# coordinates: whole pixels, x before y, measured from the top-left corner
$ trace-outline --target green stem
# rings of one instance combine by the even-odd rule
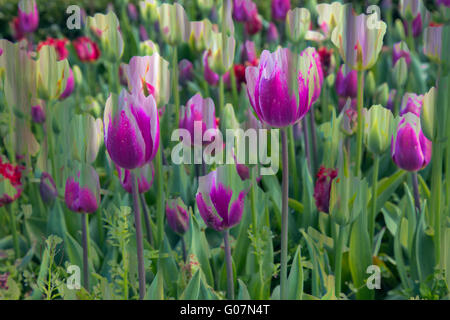
[[[373,243],[374,232],[375,228],[376,208],[376,201],[377,197],[376,195],[378,179],[379,171],[379,157],[376,153],[374,156],[373,172],[372,193],[372,205],[369,218],[369,229],[370,243]]]
[[[232,264],[231,253],[231,249],[229,241],[229,231],[227,228],[224,232],[224,236],[225,256],[226,267],[227,279],[227,298],[231,300],[234,300],[234,284],[233,273]]]
[[[142,301],[145,296],[146,287],[145,274],[145,270],[143,252],[143,242],[141,220],[141,216],[139,200],[138,191],[138,185],[136,175],[132,170],[131,174],[132,184],[132,190],[134,209],[134,214],[136,234],[137,258],[139,282],[139,296]]]
[[[157,194],[156,203],[157,215],[156,217],[158,229],[157,236],[158,241],[155,244],[159,247],[163,241],[164,237],[164,194],[163,185],[164,181],[163,181],[162,156],[162,148],[161,143],[158,152],[155,159],[156,180],[157,186]]]
[[[89,243],[88,214],[84,213],[81,213],[82,236],[83,258],[83,285],[85,289],[89,292],[89,275],[88,258],[89,254],[88,253]]]
[[[413,22],[412,20],[408,20],[407,22],[408,26],[408,32],[407,41],[408,47],[411,52],[415,52],[415,49],[413,35]]]
[[[420,202],[420,197],[418,185],[418,181],[417,172],[411,172],[412,182],[414,199],[417,216],[419,214],[421,209]]]
[[[13,203],[9,205],[10,220],[12,236],[13,240],[13,245],[15,254],[15,258],[18,259],[20,258],[20,248],[18,235],[17,230],[16,220],[15,211],[13,207],[14,203]]]
[[[172,86],[174,98],[175,112],[175,127],[178,127],[179,119],[180,99],[178,87],[178,53],[177,46],[173,46],[172,49],[173,50],[172,55],[172,66],[173,70],[172,75]]]
[[[280,265],[281,263],[280,280],[280,297],[283,301],[287,299],[287,262],[288,240],[288,202],[289,180],[288,150],[287,149],[287,131],[286,127],[281,129],[282,151],[282,166],[283,170],[282,175],[282,210],[281,233],[281,258]]]
[[[357,105],[358,120],[357,125],[357,148],[356,161],[354,171],[354,176],[359,176],[360,172],[362,152],[362,140],[363,136],[364,120],[362,115],[363,101],[363,90],[364,82],[363,77],[364,75],[364,71],[358,71],[358,77],[357,75],[358,82]]]
[[[289,164],[293,181],[297,181],[298,178],[297,167],[296,159],[295,154],[295,142],[293,132],[293,126],[291,126],[286,130],[288,130],[289,156]],[[294,195],[295,199],[300,199],[300,193],[299,186],[301,186],[297,183],[294,183],[293,187],[294,189]],[[305,121],[302,123],[304,124],[307,122]],[[306,144],[305,142],[305,148],[306,146],[307,142]]]
[[[150,216],[146,203],[144,194],[140,194],[140,198],[143,210],[144,218],[145,225],[147,233],[147,240],[150,245],[153,246],[153,236],[151,226],[151,220]]]
[[[257,166],[252,167],[254,168],[250,168],[251,172],[251,178],[252,184],[250,192],[251,200],[251,210],[252,216],[253,232],[256,233],[257,227],[257,220],[256,199],[256,194],[257,182],[256,180],[258,168]]]
[[[236,82],[236,77],[234,71],[234,67],[232,66],[230,70],[230,77],[231,87],[233,99],[233,105],[235,109],[237,108],[239,103],[237,87]]]
[[[218,111],[216,114],[216,116],[221,117],[225,102],[224,82],[223,75],[220,75],[219,88],[219,106]]]

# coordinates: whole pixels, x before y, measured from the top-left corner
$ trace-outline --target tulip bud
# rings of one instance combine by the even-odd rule
[[[341,97],[347,97],[356,98],[357,94],[357,72],[348,68],[344,65],[340,67],[338,72],[336,76],[335,85],[336,90],[337,94]]]
[[[154,53],[158,53],[159,55],[159,48],[158,44],[150,40],[148,40],[140,42],[139,46],[143,56],[150,56],[154,54]]]
[[[270,22],[267,31],[267,42],[270,43],[274,43],[278,42],[279,37],[277,28],[274,23]]]
[[[443,25],[438,25],[434,26],[430,26],[425,29],[424,38],[424,49],[423,47],[424,54],[432,60],[438,63],[441,62],[442,35]]]
[[[329,37],[334,29],[340,22],[342,18],[342,11],[343,5],[338,2],[334,2],[330,4],[323,3],[315,5],[317,10],[318,16],[318,22],[319,26],[326,36]]]
[[[378,87],[375,92],[374,100],[375,100],[377,104],[382,104],[380,105],[384,106],[387,104],[389,97],[389,88],[387,84],[388,83],[384,83]]]
[[[94,213],[98,208],[100,200],[100,186],[98,174],[91,165],[83,164],[78,164],[76,169],[74,171],[75,174],[67,178],[65,188],[65,202],[68,208],[73,212],[86,213]]]
[[[139,4],[141,16],[143,20],[146,24],[151,24],[157,21],[158,19],[158,12],[157,7],[156,0],[143,0],[145,1],[140,1]]]
[[[66,87],[63,93],[61,94],[59,99],[61,100],[65,99],[71,95],[74,89],[75,85],[74,75],[72,70],[69,66],[69,75],[67,79]]]
[[[182,59],[179,63],[179,79],[180,83],[184,85],[185,84],[189,81],[192,81],[193,79],[193,65],[190,61],[186,59]]]
[[[244,184],[238,175],[233,165],[225,165],[219,167],[205,176],[199,178],[199,185],[196,200],[199,212],[206,225],[218,231],[222,231],[233,227],[241,221],[244,207],[244,203],[247,192]]]
[[[271,5],[272,20],[278,20],[282,21],[286,19],[287,14],[290,9],[290,0],[272,0]]]
[[[54,199],[58,196],[58,192],[54,181],[50,174],[44,171],[41,175],[39,189],[41,197],[43,201],[43,202],[48,204],[53,202]]]
[[[424,94],[422,106],[420,114],[421,125],[423,130],[424,135],[431,141],[435,141],[436,136],[437,132],[436,131],[436,127],[434,126],[435,120],[436,102],[435,104],[436,96],[436,90],[433,86],[428,92]]]
[[[185,233],[189,228],[189,213],[187,208],[182,199],[178,197],[177,199],[171,199],[167,201],[166,208],[166,212],[167,222],[174,232],[181,235]]]
[[[151,189],[154,179],[154,174],[155,174],[153,166],[151,162],[139,168],[134,170],[137,179],[138,187],[138,193],[144,193]],[[117,166],[116,167],[121,184],[127,193],[132,193],[132,185],[133,181],[131,181],[131,170],[123,169]]]
[[[41,105],[38,104],[31,107],[31,115],[33,122],[38,123],[44,123],[46,118],[44,109],[43,109]]]
[[[104,121],[105,145],[109,155],[114,162],[120,167],[131,170],[140,167],[144,165],[155,157],[159,147],[160,134],[159,131],[159,118],[155,100],[151,95],[146,97],[141,93],[130,94],[123,89],[119,97],[115,95],[111,94],[107,100],[104,115]]]
[[[190,22],[190,34],[188,43],[191,48],[195,51],[200,52],[206,49],[211,40],[213,30],[211,22],[207,19],[201,20],[203,21],[198,21]]]
[[[75,85],[80,86],[82,85],[83,81],[83,76],[81,70],[78,65],[74,65],[72,69],[72,70],[74,77]]]
[[[212,86],[216,86],[218,84],[219,80],[219,75],[213,71],[211,69],[209,65],[208,58],[211,54],[211,50],[208,50],[204,52],[202,60],[204,72],[203,73],[205,79],[208,84]]]
[[[117,17],[113,11],[111,11],[106,15],[97,13],[94,17],[88,17],[87,21],[87,25],[90,30],[99,38],[101,43],[102,51],[107,60],[115,62],[119,60],[122,56],[124,49],[124,45],[121,33],[119,30],[119,21]]]
[[[376,87],[376,83],[374,75],[372,71],[367,72],[367,76],[365,84],[365,93],[370,97],[373,95]]]
[[[409,112],[402,116],[397,128],[392,137],[391,148],[391,155],[394,162],[399,168],[409,171],[417,171],[426,167],[431,159],[432,147],[432,143],[423,135],[420,124],[420,120],[418,116],[411,112]]]
[[[294,8],[296,9],[289,10],[286,15],[286,33],[289,40],[295,43],[299,43],[305,36],[307,31],[309,30],[310,22],[310,13],[307,9],[303,8]]]
[[[3,162],[3,158],[4,157],[0,156],[0,208],[5,205],[11,203],[20,197],[21,193],[23,189],[21,178],[22,178],[22,172],[25,168],[21,166],[16,166],[7,162]]]
[[[329,208],[330,194],[332,181],[336,178],[338,174],[337,170],[331,169],[327,169],[323,166],[321,166],[318,173],[313,195],[314,197],[316,206],[318,210],[325,213],[329,213]]]
[[[221,33],[213,32],[212,34],[210,44],[209,42],[208,47],[211,53],[208,57],[208,63],[212,71],[220,75],[225,74],[231,67],[233,63],[235,52],[235,40],[233,36],[226,36]],[[222,38],[225,37],[225,39]]]
[[[339,117],[340,121],[340,128],[343,133],[350,136],[354,134],[356,132],[357,128],[358,114],[356,109],[356,105],[355,105],[351,102],[354,101],[350,98],[347,98],[346,102],[343,108]]]
[[[72,142],[72,158],[76,159],[84,163],[93,163],[97,157],[99,149],[103,140],[103,127],[101,119],[94,119],[94,117],[89,114],[80,114],[73,117],[70,123],[70,129],[71,135],[69,136],[75,137]]]
[[[400,38],[401,39],[405,39],[406,37],[405,27],[401,19],[396,19],[395,22],[395,29],[397,32]]]
[[[392,65],[395,66],[397,61],[401,58],[405,58],[405,61],[408,67],[409,67],[411,60],[411,58],[409,50],[406,43],[402,41],[402,42],[395,43],[393,47],[392,58]]]
[[[18,19],[21,30],[26,33],[30,33],[36,30],[38,26],[39,22],[39,16],[37,8],[36,0],[20,0],[18,6]]]
[[[127,6],[127,12],[129,19],[133,21],[137,21],[138,17],[138,14],[136,6],[132,3],[128,3]]]
[[[408,67],[406,61],[406,59],[402,57],[398,60],[394,66],[393,74],[397,87],[402,87],[405,83],[407,78],[408,72]]]
[[[390,143],[390,138],[392,134],[393,128],[393,124],[394,120],[392,112],[388,109],[385,108],[380,105],[375,105],[370,108],[365,117],[365,143],[370,152],[378,155],[383,153],[388,147]]]
[[[162,36],[165,42],[172,46],[178,45],[184,42],[188,41],[190,33],[190,25],[189,20],[186,14],[184,9],[181,5],[177,3],[171,4],[164,3],[157,8],[158,12],[158,18]]]

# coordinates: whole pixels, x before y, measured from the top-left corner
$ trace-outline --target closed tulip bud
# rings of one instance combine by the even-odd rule
[[[75,170],[75,175],[67,177],[65,188],[65,202],[67,206],[71,211],[81,213],[94,213],[98,208],[100,200],[100,186],[98,174],[91,165],[82,164],[78,166],[79,171]]]
[[[411,60],[410,52],[408,48],[406,43],[402,41],[395,44],[394,43],[392,54],[392,65],[395,66],[397,62],[400,58],[404,58],[407,65],[409,67]]]
[[[190,22],[190,34],[188,43],[191,48],[197,52],[201,52],[206,49],[211,40],[213,30],[211,22],[207,19],[200,21],[196,21]]]
[[[383,38],[386,31],[386,23],[380,20],[376,22],[376,27],[370,25],[369,19],[373,19],[376,14],[368,15],[363,14],[359,15],[355,14],[351,5],[346,4],[343,9],[343,13],[342,22],[333,31],[331,39],[333,43],[337,48],[345,64],[351,68],[360,71],[370,69],[376,63],[383,44]]]
[[[85,62],[93,62],[98,60],[101,54],[97,44],[89,38],[84,36],[78,38],[73,41],[72,40],[72,44],[78,57],[80,61]]]
[[[113,94],[110,95],[106,103],[104,115],[104,135],[105,145],[109,155],[114,162],[120,167],[131,170],[143,166],[154,158],[158,150],[160,137],[158,112],[154,98],[150,95],[146,97],[141,93],[130,94],[123,89],[119,97]]]
[[[71,137],[77,137],[72,140],[72,158],[76,159],[84,163],[93,163],[97,157],[101,144],[104,139],[103,134],[103,124],[100,118],[96,119],[91,115],[84,113],[85,114],[75,115],[71,120],[69,128]]]
[[[257,13],[257,8],[256,4],[252,1],[250,0],[233,0],[233,7],[232,16],[235,21],[240,22],[245,22],[249,20],[251,16],[255,14],[256,11]]]
[[[424,94],[422,106],[420,114],[421,125],[423,130],[424,135],[431,141],[435,141],[437,132],[436,133],[436,128],[434,124],[435,123],[436,95],[436,90],[433,86],[426,94]]]
[[[374,94],[376,86],[376,83],[374,75],[372,71],[368,71],[365,83],[365,93],[370,97]]]
[[[60,96],[59,99],[61,100],[65,99],[71,95],[74,89],[75,85],[74,75],[72,70],[69,66],[69,75],[67,79],[66,87],[64,91]]]
[[[247,192],[243,183],[237,173],[233,165],[225,165],[219,167],[205,176],[199,178],[199,185],[196,197],[196,201],[199,212],[206,225],[218,231],[222,231],[233,227],[241,221],[244,207],[244,203]]]
[[[344,66],[346,65],[340,67],[338,72],[336,76],[335,85],[336,90],[337,94],[341,97],[347,97],[356,98],[357,94],[357,72],[348,68]]]
[[[441,61],[442,39],[442,35],[443,25],[434,25],[426,28],[424,34],[424,46],[423,51],[425,55],[433,61],[440,63]]]
[[[279,36],[277,28],[274,23],[270,22],[267,31],[267,38],[266,38],[268,43],[274,43],[278,42]]]
[[[285,20],[287,13],[290,9],[291,5],[290,4],[290,0],[272,0],[271,5],[271,7],[272,19],[281,21]]]
[[[378,155],[383,153],[389,146],[394,124],[394,120],[392,112],[388,109],[385,108],[380,105],[373,105],[368,111],[365,117],[365,143],[370,152]]]
[[[375,92],[374,100],[375,100],[377,104],[381,104],[382,106],[386,106],[387,103],[389,98],[389,88],[387,84],[388,83],[384,83],[378,87]]]
[[[194,145],[196,142],[194,138],[196,137],[195,130],[200,130],[201,137],[204,135],[207,130],[212,129],[214,130],[217,129],[215,114],[215,108],[213,100],[210,98],[203,98],[200,93],[196,93],[186,104],[186,106],[182,106],[180,113],[180,117],[179,128],[186,129],[190,133],[191,141],[182,141],[189,145]],[[199,143],[208,143],[202,139],[201,139]]]
[[[170,4],[164,3],[157,8],[158,14],[159,23],[163,40],[167,43],[172,46],[178,45],[184,42],[188,41],[190,33],[190,23],[188,18],[183,7],[179,3]]]
[[[218,84],[219,80],[219,75],[212,70],[211,69],[208,60],[208,58],[211,54],[211,52],[212,51],[208,50],[204,52],[203,57],[202,59],[204,72],[203,73],[205,79],[208,84],[212,86],[216,86]]]
[[[401,39],[405,39],[406,37],[405,27],[401,19],[396,19],[395,22],[395,29]]]
[[[39,16],[37,8],[36,0],[20,0],[18,6],[18,16],[20,28],[23,32],[28,33],[35,31],[37,29],[39,22]]]
[[[323,166],[321,166],[318,173],[313,195],[314,197],[316,206],[318,210],[325,213],[329,213],[329,206],[331,186],[332,182],[338,175],[338,171],[333,169],[327,169]]]
[[[139,46],[142,53],[142,55],[148,56],[152,56],[154,53],[158,53],[159,55],[159,48],[158,44],[150,40],[148,40],[140,42]]]
[[[353,135],[356,132],[357,128],[358,114],[356,108],[356,104],[352,103],[353,100],[351,98],[347,98],[347,99],[339,117],[340,121],[340,128],[343,133],[349,136]],[[365,109],[362,110],[365,111]]]
[[[97,14],[93,17],[88,17],[87,22],[88,28],[100,39],[103,55],[110,61],[114,62],[119,60],[122,56],[124,49],[124,44],[123,39],[121,33],[119,29],[119,21],[117,17],[113,11],[111,11],[107,14]]]
[[[20,197],[23,187],[21,179],[22,177],[22,172],[24,169],[24,167],[12,164],[5,162],[2,156],[0,156],[0,208],[7,204],[11,203]]]
[[[127,6],[127,12],[129,19],[133,21],[137,21],[138,17],[138,14],[136,6],[132,3],[128,3]]]
[[[400,0],[399,6],[399,10],[402,17],[408,20],[412,20],[413,19],[420,13],[421,1],[417,0]]]
[[[143,1],[140,1],[139,4],[141,16],[143,20],[146,24],[151,24],[157,21],[158,19],[158,15],[157,4],[156,0],[147,0]]]
[[[40,104],[38,104],[31,107],[31,115],[33,122],[38,123],[44,123],[46,118],[44,109],[43,108]]]
[[[402,57],[398,60],[394,66],[393,72],[393,76],[395,80],[397,87],[402,87],[405,83],[407,78],[408,72],[408,65],[407,67],[406,59]]]
[[[36,74],[37,94],[40,99],[47,100],[56,99],[60,97],[66,88],[68,80],[70,76],[70,68],[66,59],[58,61],[56,52],[54,48],[50,46],[45,46],[40,50],[38,59],[36,62]]]
[[[154,174],[155,174],[153,166],[151,161],[143,166],[134,170],[135,175],[137,179],[138,187],[138,193],[144,193],[151,189],[154,179]],[[119,166],[115,166],[118,172],[119,179],[122,186],[127,193],[132,193],[132,185],[133,181],[131,181],[131,171],[126,169],[120,168]]]
[[[295,8],[288,11],[286,15],[286,33],[289,40],[295,43],[298,43],[305,38],[306,33],[309,29],[310,23],[310,13],[307,9],[303,8]]]
[[[53,202],[56,197],[58,196],[58,192],[54,181],[50,174],[44,171],[41,175],[39,189],[41,198],[43,202],[48,204]]]
[[[420,124],[420,118],[413,113],[409,112],[400,118],[401,119],[391,141],[391,155],[394,162],[399,168],[409,171],[417,171],[426,167],[431,159],[432,147],[432,143],[423,134]]]
[[[210,43],[206,46],[209,48],[210,54],[208,54],[208,63],[212,71],[220,75],[224,75],[231,67],[233,63],[235,52],[235,40],[233,36],[227,36],[217,32],[212,32],[212,35],[210,39]],[[225,39],[222,38],[225,37]]]
[[[264,123],[273,127],[285,127],[294,124],[301,119],[309,110],[314,100],[316,89],[320,84],[320,78],[316,60],[307,48],[300,56],[296,56],[287,49],[280,48],[272,53],[266,50],[262,52],[258,67],[247,67],[246,72],[247,93],[251,104],[259,119]],[[293,88],[293,76],[297,81]]]
[[[171,199],[167,201],[166,208],[166,215],[167,221],[172,230],[178,234],[183,235],[189,228],[189,211],[184,203],[180,197],[176,199]]]
[[[82,85],[83,81],[83,76],[81,70],[78,65],[74,65],[72,69],[72,73],[73,71],[75,85],[79,86]]]
[[[134,94],[141,93],[146,96],[151,95],[153,96],[158,106],[161,107],[168,103],[170,96],[170,82],[169,63],[165,60],[156,52],[149,56],[142,57],[138,56],[133,57],[125,68],[125,73],[128,79],[128,85],[130,92]]]
[[[194,76],[193,73],[193,65],[190,61],[186,59],[182,59],[179,63],[179,82],[184,85],[185,84],[189,81],[192,81]]]

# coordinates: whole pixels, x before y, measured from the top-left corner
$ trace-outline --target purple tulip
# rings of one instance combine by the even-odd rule
[[[319,84],[319,77],[315,60],[310,53],[309,48],[302,52],[300,59],[299,68],[293,65],[294,57],[292,53],[287,48],[279,48],[276,52],[271,53],[265,49],[261,55],[258,67],[249,66],[246,70],[247,91],[251,105],[262,122],[274,127],[285,127],[293,124],[300,120],[309,110],[313,102],[314,94],[312,94],[310,89],[313,89],[312,93],[316,90],[315,86]],[[291,89],[291,72],[295,72],[295,76],[298,80],[298,93]],[[314,84],[310,83],[314,80]]]
[[[65,190],[65,201],[68,208],[73,212],[88,213],[94,213],[98,208],[100,200],[100,189],[99,178],[94,168],[88,165],[83,165],[80,171],[79,170],[75,176],[69,176],[66,181]]]
[[[179,80],[181,84],[184,84],[193,79],[193,65],[190,61],[186,59],[182,59],[179,63]]]
[[[203,98],[200,93],[196,93],[186,104],[186,106],[182,106],[180,113],[181,113],[180,117],[179,128],[185,129],[189,131],[191,137],[191,141],[186,141],[184,142],[190,145],[194,145],[195,141],[194,137],[196,136],[195,131],[195,122],[199,123],[202,125],[197,129],[201,129],[201,136],[203,136],[207,130],[212,129],[217,129],[215,114],[215,108],[213,100],[210,98]],[[206,142],[200,141],[206,143]]]
[[[335,86],[337,94],[341,97],[348,97],[355,98],[357,95],[357,71],[355,70],[350,70],[345,76],[343,70],[343,66],[341,66],[338,72],[336,77]]]
[[[395,97],[397,92],[395,89],[392,89],[389,94],[389,96],[388,100],[386,104],[386,108],[392,111],[394,110]]]
[[[58,192],[54,181],[50,174],[44,171],[41,175],[39,189],[42,201],[48,204],[48,203],[54,202],[52,201],[58,196]]]
[[[36,105],[31,107],[31,115],[33,122],[38,123],[44,123],[46,119],[46,116],[44,110],[41,105]]]
[[[272,0],[271,5],[272,19],[281,21],[285,20],[287,12],[290,10],[290,0]]]
[[[59,99],[61,100],[65,99],[71,95],[74,89],[75,85],[74,77],[73,72],[71,68],[69,68],[69,78],[68,76],[66,87],[63,93],[61,94]]]
[[[233,9],[232,16],[233,14],[233,19],[238,22],[244,22],[250,19],[250,18],[254,13],[257,9],[256,5],[253,1],[249,0],[233,0]]]
[[[436,4],[437,6],[442,5],[447,6],[445,7],[450,7],[450,0],[436,0]]]
[[[203,57],[204,77],[208,84],[212,86],[214,86],[218,84],[219,80],[219,75],[217,74],[213,71],[211,69],[208,62],[208,58],[211,54],[211,52],[212,51],[208,50],[204,52]]]
[[[400,108],[400,116],[402,116],[408,113],[412,113],[416,115],[418,117],[420,117],[421,108],[422,108],[423,99],[423,95],[417,95],[414,93],[406,93],[403,97],[402,102]]]
[[[18,13],[19,25],[21,30],[26,33],[30,33],[36,30],[38,26],[39,22],[39,16],[36,3],[34,0],[30,1],[19,1]]]
[[[393,48],[392,57],[392,64],[394,67],[396,63],[401,57],[405,58],[405,61],[408,67],[409,67],[411,61],[410,52],[404,48],[402,49],[403,45],[404,46],[402,42],[397,42],[399,43],[394,44]]]
[[[144,25],[140,25],[139,28],[139,33],[140,41],[144,42],[145,41],[149,39],[148,33]]]
[[[222,166],[211,172],[207,175],[199,178],[199,188],[196,197],[196,202],[201,216],[207,226],[216,230],[217,231],[222,231],[238,224],[241,220],[244,207],[244,201],[247,193],[245,190],[235,191],[228,185],[224,183],[227,178],[228,173],[226,167],[230,166]],[[236,170],[231,168],[228,170]]]
[[[252,41],[246,40],[242,48],[241,53],[241,63],[243,63],[250,62],[250,63],[254,62],[257,58],[257,56],[254,42]]]
[[[152,95],[145,97],[142,92],[137,92],[133,94],[129,94],[126,90],[122,90],[117,103],[111,94],[106,103],[104,118],[104,128],[105,146],[112,160],[120,167],[131,170],[143,166],[154,158],[158,150],[160,137],[159,126],[159,118],[155,100]]]
[[[422,20],[422,18],[420,12],[419,12],[417,16],[413,19],[412,24],[412,33],[413,37],[417,37],[421,34],[423,25]],[[406,37],[409,33],[409,27],[406,21],[404,19],[403,22],[405,33]]]
[[[137,179],[138,187],[138,193],[144,193],[148,191],[151,187],[153,183],[154,179],[154,174],[155,174],[153,166],[151,162],[150,162],[135,170],[135,174]],[[116,166],[120,182],[125,191],[131,194],[132,190],[131,171],[126,169],[123,169],[118,166]]]
[[[267,42],[271,43],[278,42],[279,37],[277,28],[274,23],[270,22],[267,31]]]
[[[189,214],[187,209],[183,201],[179,198],[177,199],[172,199],[167,201],[166,208],[166,213],[167,221],[172,230],[177,233],[181,235],[185,233],[189,228]]]
[[[413,113],[409,112],[403,116],[398,126],[396,133],[393,135],[391,143],[391,153],[394,163],[400,168],[409,171],[417,171],[426,167],[430,161],[432,150],[432,142],[426,138],[423,133],[420,126],[420,118]]]
[[[138,12],[136,6],[132,3],[128,3],[127,7],[127,11],[129,19],[133,21],[137,21],[138,17]]]
[[[338,175],[338,171],[334,169],[327,169],[323,166],[321,166],[318,173],[313,195],[314,197],[316,206],[319,211],[327,213],[329,212],[329,206],[330,194],[332,182]]]

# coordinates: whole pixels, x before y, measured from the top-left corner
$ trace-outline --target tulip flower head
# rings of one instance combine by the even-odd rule
[[[164,3],[157,8],[158,12],[159,25],[160,25],[162,37],[165,42],[172,46],[181,44],[188,41],[190,33],[190,23],[183,6],[177,3],[171,4]]]
[[[337,25],[341,23],[342,15],[342,11],[343,5],[338,2],[334,2],[330,4],[322,3],[317,5],[316,7],[318,14],[318,24],[321,29],[326,36],[330,37],[332,32]]]
[[[345,64],[352,69],[360,71],[370,69],[376,63],[383,44],[383,38],[386,31],[386,24],[382,21],[377,21],[377,26],[371,26],[368,22],[369,18],[373,19],[372,15],[366,15],[364,14],[356,15],[350,5],[345,5],[343,9],[342,22],[333,31],[331,39],[333,43],[337,48]]]
[[[424,54],[432,60],[438,63],[441,62],[442,40],[442,35],[443,25],[431,25],[425,29],[424,36],[424,46],[423,50]]]
[[[211,40],[212,32],[213,28],[212,23],[207,19],[200,21],[196,21],[190,22],[190,27],[189,46],[196,51],[200,52],[206,49]]]
[[[3,161],[5,160],[0,155],[0,207],[1,207],[14,201],[20,197],[23,188],[21,180],[24,167],[11,164]]]
[[[40,104],[38,104],[31,107],[31,115],[33,122],[38,123],[44,123],[46,118],[45,112],[43,108]]]
[[[41,198],[44,202],[48,204],[53,202],[53,201],[58,195],[58,193],[55,182],[50,174],[44,171],[41,175],[39,187],[40,194]]]
[[[219,167],[205,176],[199,178],[199,186],[196,198],[196,202],[201,216],[207,226],[218,231],[222,231],[233,227],[238,224],[241,220],[244,207],[244,203],[247,192],[243,187],[243,183],[237,173],[235,168],[231,164]]]
[[[180,198],[175,199],[171,199],[167,201],[166,208],[166,215],[167,221],[172,230],[178,234],[183,235],[189,228],[189,211],[184,203]]]
[[[97,44],[89,38],[84,36],[78,38],[73,41],[72,42],[73,45],[76,53],[80,61],[85,62],[93,62],[97,60],[100,56],[100,51]]]
[[[345,65],[340,67],[338,72],[336,76],[335,85],[336,90],[337,94],[341,97],[345,97],[356,98],[357,94],[357,72],[348,68],[347,69]]]
[[[295,8],[288,11],[286,17],[286,33],[289,40],[295,43],[298,43],[305,38],[306,34],[309,29],[311,16],[309,11],[305,8]]]
[[[423,95],[417,95],[414,93],[406,93],[403,97],[400,108],[400,116],[402,116],[410,112],[414,114],[419,117],[420,117],[423,99]]]
[[[268,27],[267,32],[267,42],[271,43],[275,43],[278,41],[279,37],[278,31],[276,26],[275,24],[271,22]]]
[[[405,61],[408,67],[410,65],[411,59],[410,52],[405,42],[399,42],[395,44],[394,44],[393,48],[392,57],[392,65],[395,66],[397,61],[401,58],[405,58]]]
[[[154,174],[155,174],[153,166],[151,162],[150,162],[139,168],[134,170],[137,179],[138,187],[138,193],[144,193],[151,189],[154,179]],[[123,169],[118,166],[116,166],[120,182],[123,187],[127,193],[132,193],[132,185],[133,181],[131,181],[131,170]]]
[[[131,170],[141,167],[153,159],[158,151],[159,143],[159,119],[158,112],[154,98],[150,95],[146,97],[141,93],[130,94],[123,89],[119,97],[111,94],[106,103],[104,118],[104,135],[106,148],[112,160],[120,167]]]
[[[138,96],[142,94],[145,96],[152,95],[154,98],[158,106],[162,106],[168,103],[170,96],[170,75],[168,65],[170,64],[165,60],[156,52],[149,56],[142,57],[138,56],[133,57],[125,68],[125,73],[127,77],[129,90],[133,95]]]
[[[382,154],[388,147],[390,142],[390,138],[392,134],[394,124],[394,120],[392,112],[388,109],[385,108],[380,105],[373,105],[368,111],[365,116],[365,142],[367,147],[369,151],[375,154]]]
[[[142,1],[139,1],[139,5],[141,16],[143,21],[148,24],[155,23],[158,19],[158,13],[156,0],[146,0]]]
[[[233,10],[232,15],[234,20],[238,22],[244,22],[249,20],[255,13],[256,12],[257,14],[257,8],[255,3],[251,0],[233,0]]]
[[[210,50],[206,50],[203,55],[202,59],[204,72],[204,77],[208,84],[212,86],[216,86],[218,84],[219,80],[219,75],[213,71],[212,70],[209,65],[208,58],[208,57],[212,55]]]
[[[271,5],[271,7],[272,19],[281,21],[285,19],[287,13],[290,9],[290,0],[272,0]]]
[[[91,165],[81,164],[76,174],[67,178],[65,188],[65,202],[68,208],[73,212],[86,213],[94,213],[98,208],[100,200],[100,191],[99,176]]]
[[[394,162],[399,168],[409,171],[417,171],[426,167],[431,159],[432,143],[424,135],[421,128],[419,117],[413,113],[409,112],[402,116],[397,128],[391,140],[391,155]]]
[[[183,141],[189,145],[194,145],[195,141],[194,139],[195,135],[196,125],[202,124],[197,129],[201,130],[202,138],[206,131],[211,129],[216,130],[217,129],[215,113],[215,108],[213,100],[210,98],[203,98],[200,93],[196,93],[186,104],[186,106],[182,106],[180,113],[180,117],[179,128],[185,129],[189,131],[191,139],[191,141]]]
[[[18,7],[18,19],[21,30],[26,33],[30,33],[36,30],[38,26],[39,22],[39,16],[37,8],[36,0],[20,0]]]
[[[67,79],[66,87],[62,94],[60,95],[59,99],[61,100],[65,99],[71,95],[73,91],[75,86],[75,82],[73,72],[71,68],[69,66],[69,75]]]
[[[43,46],[53,46],[56,50],[58,58],[58,60],[63,60],[67,58],[69,54],[68,50],[66,47],[68,40],[66,39],[57,39],[49,37],[48,37],[46,41],[42,41],[38,44],[37,51],[40,51]]]
[[[179,63],[179,80],[181,84],[185,84],[189,81],[192,81],[193,79],[193,65],[190,61],[186,59],[182,59]]]
[[[309,110],[315,98],[318,85],[320,88],[320,77],[317,65],[318,59],[314,58],[313,52],[309,49],[305,49],[300,56],[296,56],[287,49],[278,48],[275,52],[271,53],[266,50],[262,52],[258,67],[247,67],[246,72],[247,92],[251,105],[261,121],[273,127],[285,127],[293,124],[300,120]]]
[[[434,141],[436,137],[437,133],[437,129],[435,125],[435,116],[437,115],[436,96],[436,88],[432,87],[428,92],[424,94],[423,99],[422,106],[420,114],[421,125],[423,129],[424,134],[429,140]]]

